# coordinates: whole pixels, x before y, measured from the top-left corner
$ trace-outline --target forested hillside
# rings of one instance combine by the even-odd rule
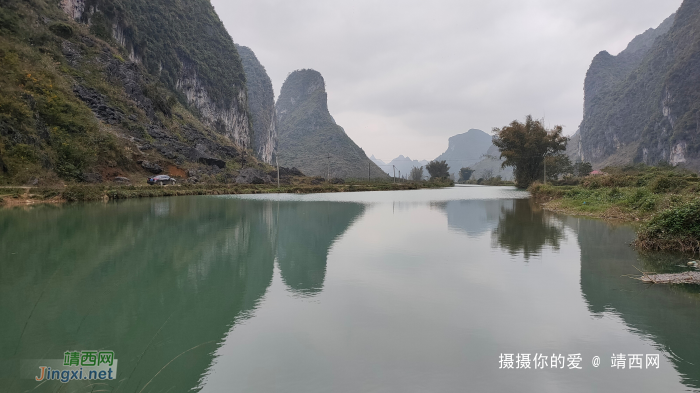
[[[207,0],[181,2],[126,0],[65,0],[61,4],[46,0],[6,0],[0,9],[0,184],[54,184],[67,181],[96,182],[112,180],[117,176],[146,176],[156,173],[169,173],[187,177],[188,171],[196,177],[212,177],[258,163],[246,150],[250,147],[250,124],[243,67],[233,42]]]

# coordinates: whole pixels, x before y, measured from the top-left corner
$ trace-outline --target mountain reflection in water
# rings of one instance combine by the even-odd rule
[[[189,197],[0,210],[0,354],[0,391],[31,391],[38,392],[107,390],[117,392],[218,391],[416,391],[461,392],[468,386],[472,391],[560,391],[583,392],[603,390],[674,391],[699,389],[700,299],[697,288],[648,286],[626,276],[638,273],[633,265],[645,270],[682,270],[678,255],[640,255],[628,245],[635,233],[630,227],[546,213],[526,199],[527,194],[508,187],[457,187],[437,190],[337,194]],[[63,384],[17,379],[20,359],[62,359],[65,350],[113,349],[119,362],[118,380],[89,387],[82,381]],[[499,353],[556,353],[583,353],[584,370],[498,370]],[[609,369],[611,353],[661,353],[661,370],[632,373]],[[589,365],[593,354],[604,360],[599,370]]]
[[[170,387],[196,387],[218,344],[234,324],[251,317],[271,282],[276,257],[284,279],[291,291],[308,295],[322,290],[327,252],[333,242],[364,209],[363,204],[331,203],[312,209],[294,202],[242,201],[234,203],[222,199],[186,197],[125,202],[107,205],[96,204],[59,207],[44,206],[27,211],[5,211],[0,216],[0,307],[0,353],[5,355],[0,362],[0,391],[33,389],[37,384],[32,380],[16,380],[20,359],[63,359],[64,350],[113,349],[119,362],[118,380],[108,385],[124,392],[139,391],[160,369],[159,378],[148,386],[156,391]],[[161,370],[169,361],[189,350],[180,362]],[[279,234],[278,227],[295,228]],[[70,382],[75,387],[90,383]]]

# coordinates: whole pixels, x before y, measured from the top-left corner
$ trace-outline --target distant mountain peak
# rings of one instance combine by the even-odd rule
[[[450,168],[450,173],[458,173],[461,168],[469,166],[479,162],[492,144],[492,137],[483,131],[476,129],[471,129],[464,133],[452,136],[448,140],[448,149],[434,160],[439,161],[445,160]]]
[[[278,120],[278,154],[280,165],[297,168],[307,175],[314,176],[327,176],[345,178],[367,178],[369,170],[371,177],[385,177],[384,173],[347,134],[335,121],[328,110],[325,82],[319,71],[308,69],[291,72],[283,84],[276,105],[276,112]]]

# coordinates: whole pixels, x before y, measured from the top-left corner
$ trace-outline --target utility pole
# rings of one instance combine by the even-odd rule
[[[278,162],[277,157],[275,154],[275,160],[277,168],[277,176],[278,190],[280,187],[280,171]]]
[[[546,163],[547,151],[545,151],[544,158],[544,185],[546,185]],[[543,114],[542,125],[543,128],[546,132],[545,120],[546,116],[546,112],[544,116]]]
[[[328,152],[328,156],[327,173],[327,181],[330,181],[330,155]]]
[[[368,162],[368,182],[372,181],[371,180],[371,162]]]
[[[393,169],[394,176],[393,177],[393,182],[396,183],[396,169],[394,165],[392,165]]]
[[[546,157],[547,157],[545,153],[544,160],[544,185],[546,185]]]

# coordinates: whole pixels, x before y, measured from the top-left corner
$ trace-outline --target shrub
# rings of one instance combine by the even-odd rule
[[[671,207],[656,214],[652,218],[639,232],[635,245],[643,249],[650,250],[664,250],[697,251],[700,249],[700,200],[696,200]]]
[[[74,32],[72,26],[62,22],[57,22],[49,25],[49,30],[58,36],[63,38],[68,39],[72,37]]]

